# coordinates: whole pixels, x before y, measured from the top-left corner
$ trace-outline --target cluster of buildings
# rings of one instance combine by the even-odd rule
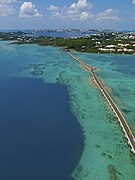
[[[115,33],[114,32],[110,33],[107,33],[103,32],[101,33],[96,35],[96,37],[92,38],[92,42],[93,41],[95,42],[95,46],[98,50],[99,52],[103,52],[120,53],[128,53],[132,54],[135,53],[135,35],[134,31],[133,33],[117,33],[119,32]]]
[[[99,51],[102,52],[112,52],[116,53],[114,52],[119,53],[135,53],[135,44],[129,44],[123,43],[119,43],[116,45],[111,44],[113,45],[106,45],[108,46],[98,48]]]
[[[21,36],[16,39],[19,41],[29,43],[29,42],[36,41],[36,38],[24,36],[21,37]]]

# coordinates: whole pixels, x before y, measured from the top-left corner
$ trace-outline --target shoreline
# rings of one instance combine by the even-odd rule
[[[79,52],[94,53],[102,54],[106,53],[110,54],[135,54],[135,34],[130,32],[131,33],[123,32],[117,32],[107,31],[109,32],[103,31],[97,31],[97,34],[91,34],[87,36],[83,36],[79,37],[75,36],[69,36],[68,38],[61,36],[59,36],[56,31],[57,36],[52,35],[48,36],[26,36],[24,32],[14,32],[10,31],[12,32],[1,32],[0,35],[0,39],[3,40],[10,40],[17,41],[12,43],[15,44],[19,44],[17,45],[24,44],[37,44],[41,46],[47,46],[62,47],[68,49],[73,49]]]
[[[42,45],[38,43],[30,43],[24,42],[24,43],[16,41],[13,42],[15,43],[10,43],[10,44],[25,45],[25,44],[28,45],[29,44],[30,45],[35,44],[33,45],[45,46],[49,46],[61,48],[65,50],[71,50],[77,52],[85,53],[94,54],[109,54],[116,55],[114,54],[119,55],[135,55],[135,51],[134,53],[127,53],[129,52],[126,53],[122,52],[124,53],[114,52],[107,52],[93,51],[91,52],[87,51],[83,51],[69,48],[67,49],[66,47],[62,46],[48,45]]]

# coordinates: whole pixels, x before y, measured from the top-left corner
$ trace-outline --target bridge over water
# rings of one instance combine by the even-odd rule
[[[135,155],[135,138],[133,134],[124,117],[117,106],[112,99],[108,93],[100,80],[97,76],[93,68],[94,67],[92,67],[85,63],[81,60],[69,52],[66,53],[79,63],[87,70],[91,73],[92,76],[95,83],[102,94],[105,98],[108,103],[115,114],[125,135],[125,137],[126,137],[131,148],[131,153],[132,151]]]

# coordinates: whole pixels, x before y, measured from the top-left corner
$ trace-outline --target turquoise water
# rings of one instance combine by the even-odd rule
[[[135,161],[133,156],[130,152],[130,148],[128,147],[127,142],[121,129],[112,111],[98,90],[93,83],[91,77],[88,72],[83,69],[80,65],[69,57],[62,49],[50,47],[42,47],[35,45],[23,45],[19,46],[15,45],[4,45],[1,42],[0,47],[2,53],[6,51],[5,56],[6,61],[9,62],[9,66],[8,66],[0,72],[1,77],[9,75],[15,77],[43,78],[44,82],[49,83],[56,83],[63,84],[67,86],[70,99],[70,105],[72,111],[78,120],[83,130],[84,136],[85,147],[80,161],[72,175],[75,179],[84,180],[104,180],[112,179],[109,177],[115,176],[115,179],[126,180],[135,180]],[[135,95],[135,76],[134,78],[135,70],[135,55],[119,55],[76,53],[75,51],[75,55],[91,65],[101,69],[97,73],[98,75],[105,83],[109,87],[108,90],[115,101],[125,116],[134,133],[135,131],[135,113],[134,111],[135,107],[134,103]],[[12,71],[12,63],[10,59],[15,55],[17,58],[16,71]],[[1,60],[0,67],[5,63]],[[109,167],[112,167],[110,171]]]
[[[92,159],[96,165],[93,167],[91,165],[87,165],[94,169],[97,164],[101,172],[96,174],[91,178],[96,179],[108,179],[105,175],[105,171],[108,163],[112,164],[116,168],[117,174],[117,179],[135,179],[135,160],[133,160],[133,156],[131,155],[129,147],[127,146],[127,142],[118,124],[116,119],[108,106],[104,101],[99,92],[97,92],[97,96],[91,97],[96,99],[91,101],[94,102],[94,106],[96,102],[96,111],[93,119],[94,123],[98,124],[99,126],[93,125],[92,128],[95,137],[92,137],[93,143],[93,157],[97,156],[97,161],[95,162],[95,158],[90,159],[90,163]],[[75,52],[74,54],[85,62],[91,65],[100,69],[97,73],[98,77],[102,79],[108,87],[110,88],[106,87],[108,91],[113,98],[116,103],[119,107],[126,118],[127,121],[130,126],[135,134],[135,106],[134,102],[135,98],[135,90],[134,92],[135,84],[135,79],[134,75],[135,71],[135,55],[130,56],[128,55],[93,54],[81,53]],[[102,147],[94,148],[95,143],[96,143]],[[93,108],[92,112],[94,112],[94,108]],[[95,89],[96,94],[97,89]],[[83,160],[83,155],[81,159]],[[87,156],[84,158],[88,158]]]
[[[111,95],[116,103],[119,107],[126,118],[126,119],[135,135],[135,103],[134,105],[135,99],[135,55],[119,55],[103,54],[99,55],[95,54],[78,54],[80,53],[76,54],[81,58],[87,63],[92,65],[93,66],[100,68],[100,71],[97,72],[98,76],[105,82],[105,84],[111,88]]]

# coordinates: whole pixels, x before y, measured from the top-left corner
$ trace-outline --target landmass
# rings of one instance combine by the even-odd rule
[[[53,37],[46,37],[42,36],[38,37],[32,37],[31,34],[33,33],[28,33],[20,31],[16,32],[6,32],[0,33],[0,40],[12,40],[16,41],[11,43],[15,44],[19,44],[17,45],[26,44],[37,44],[43,46],[50,46],[63,47],[66,49],[72,49],[76,51],[86,52],[91,53],[107,53],[126,54],[134,54],[135,52],[135,32],[120,32],[102,31],[98,31],[94,34],[87,34],[85,33],[83,37],[73,37],[69,38]],[[30,34],[29,35],[29,36],[26,35]]]

